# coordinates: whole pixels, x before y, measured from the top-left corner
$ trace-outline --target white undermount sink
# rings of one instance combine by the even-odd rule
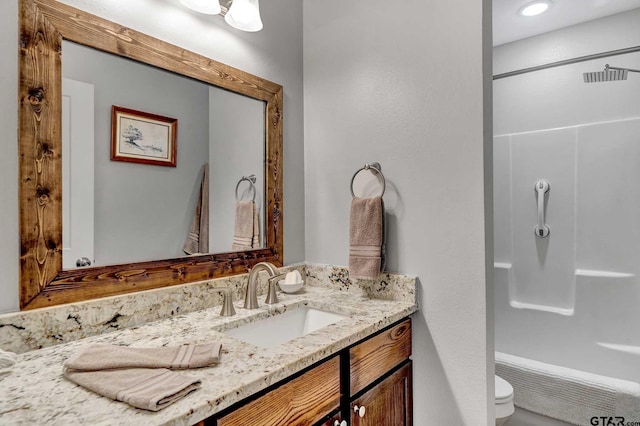
[[[224,331],[225,334],[230,336],[257,346],[266,347],[273,347],[305,335],[349,317],[344,315],[339,314],[307,307],[298,307],[283,313],[240,326],[236,328]]]

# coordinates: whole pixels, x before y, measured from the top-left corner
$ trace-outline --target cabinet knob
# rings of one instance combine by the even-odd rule
[[[345,421],[347,420],[343,420],[341,423],[339,420],[335,420],[334,422],[334,426],[348,426],[347,422]]]
[[[85,257],[81,257],[76,260],[76,266],[79,267],[91,266],[91,261],[89,258]]]
[[[364,417],[366,410],[364,406],[361,406],[355,405],[353,409],[355,414],[356,412],[360,418]]]

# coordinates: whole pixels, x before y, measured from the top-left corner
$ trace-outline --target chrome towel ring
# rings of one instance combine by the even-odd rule
[[[238,191],[240,184],[244,181],[248,181],[253,191],[253,196],[252,201],[255,201],[256,193],[255,183],[256,181],[256,176],[252,174],[253,175],[247,176],[242,176],[240,180],[238,182],[235,189],[235,195],[236,201],[239,201]]]
[[[382,193],[380,194],[381,198],[385,193],[386,185],[385,177],[381,171],[381,166],[378,162],[374,162],[369,164],[369,163],[365,164],[362,168],[358,169],[351,178],[350,189],[353,198],[355,194],[353,190],[353,185],[355,178],[361,171],[368,170],[372,170],[378,174],[382,179]]]

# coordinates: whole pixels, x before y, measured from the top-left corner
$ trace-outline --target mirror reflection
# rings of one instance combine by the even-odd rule
[[[189,254],[214,253],[264,248],[264,225],[265,103],[157,68],[70,42],[63,41],[63,268],[104,265],[181,257]],[[115,106],[177,120],[175,143],[175,166],[112,160],[112,110]],[[157,136],[150,130],[154,123],[145,116],[131,118],[114,136],[139,156],[156,155],[166,147],[156,140]],[[130,127],[139,118],[142,125]]]

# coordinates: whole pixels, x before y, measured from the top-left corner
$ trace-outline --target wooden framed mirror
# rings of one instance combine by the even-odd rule
[[[192,282],[247,272],[256,263],[267,260],[281,267],[283,260],[282,171],[282,144],[283,88],[277,84],[76,9],[53,0],[20,0],[19,74],[19,154],[20,308],[24,310]],[[64,40],[146,64],[264,102],[264,248],[244,251],[220,253],[65,270],[62,261],[63,224],[62,217],[62,47]]]

